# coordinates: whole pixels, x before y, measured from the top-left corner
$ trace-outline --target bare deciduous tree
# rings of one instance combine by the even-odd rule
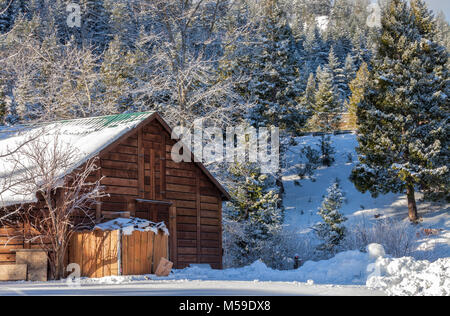
[[[53,278],[58,279],[64,277],[64,264],[70,239],[75,231],[91,227],[95,222],[95,214],[93,208],[102,196],[106,196],[100,183],[101,179],[95,178],[98,158],[93,158],[85,162],[80,166],[76,165],[81,161],[79,153],[69,145],[60,140],[59,136],[41,137],[28,142],[19,148],[7,158],[10,165],[14,167],[10,172],[9,180],[15,184],[7,189],[23,196],[35,196],[38,202],[23,204],[17,207],[4,209],[3,214],[4,219],[20,221],[23,225],[23,230],[19,234],[24,237],[25,242],[37,244],[48,253],[49,262]]]
[[[139,46],[140,50],[146,52],[146,61],[142,66],[140,74],[144,75],[141,83],[135,92],[141,96],[140,108],[149,108],[163,111],[170,120],[173,125],[180,124],[187,126],[199,117],[209,120],[222,126],[230,121],[234,113],[245,110],[245,103],[233,89],[233,83],[231,78],[221,78],[217,68],[223,55],[224,48],[248,31],[248,25],[226,25],[227,13],[235,7],[236,3],[232,1],[218,0],[206,0],[194,1],[158,0],[146,2],[144,6],[144,11],[152,27],[141,35]]]

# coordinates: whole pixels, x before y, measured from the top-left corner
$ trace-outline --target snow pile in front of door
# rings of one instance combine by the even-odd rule
[[[164,222],[157,223],[143,219],[132,217],[129,218],[118,218],[99,224],[94,227],[94,230],[111,231],[118,230],[122,230],[124,235],[131,235],[135,231],[153,231],[156,235],[160,231],[169,236],[169,232]]]

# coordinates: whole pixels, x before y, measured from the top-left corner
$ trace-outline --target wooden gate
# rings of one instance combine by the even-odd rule
[[[80,267],[80,272],[82,277],[97,278],[114,275],[132,275],[149,274],[154,273],[162,257],[168,258],[168,236],[161,231],[156,234],[151,231],[135,231],[130,235],[121,235],[120,230],[110,231],[78,232],[73,235],[69,249],[69,263],[77,263]]]

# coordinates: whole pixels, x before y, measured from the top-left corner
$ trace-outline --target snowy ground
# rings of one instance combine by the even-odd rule
[[[99,295],[110,295],[123,296],[127,295],[138,296],[158,295],[169,296],[266,296],[329,296],[333,295],[346,296],[378,296],[385,295],[383,291],[371,290],[361,286],[308,285],[309,284],[294,282],[264,282],[242,281],[190,281],[186,280],[154,281],[146,280],[144,281],[124,281],[117,284],[83,284],[78,287],[70,287],[63,283],[9,283],[0,285],[0,296],[15,295],[24,296],[31,295],[35,296],[44,295],[86,295],[90,296]]]
[[[346,196],[346,202],[341,211],[348,219],[346,225],[350,227],[355,224],[362,222],[375,222],[375,217],[407,222],[407,205],[406,196],[393,194],[381,195],[373,199],[369,193],[363,194],[356,189],[349,179],[352,169],[357,162],[357,155],[355,149],[357,145],[356,134],[345,134],[332,136],[333,145],[336,151],[335,157],[336,161],[328,168],[321,167],[314,172],[315,180],[305,179],[300,181],[301,186],[294,185],[298,177],[294,169],[285,172],[284,181],[286,192],[284,203],[286,210],[286,221],[287,229],[299,234],[307,234],[311,232],[311,227],[321,219],[317,214],[317,209],[320,205],[327,189],[336,178],[340,179],[340,184]],[[439,258],[450,257],[450,205],[444,204],[424,202],[420,201],[420,195],[417,195],[419,216],[424,220],[416,227],[417,233],[417,257],[434,261]],[[307,136],[298,139],[299,145],[290,149],[290,160],[292,164],[299,163],[299,152],[301,148],[307,145],[317,149],[319,137]],[[430,235],[423,234],[423,229],[431,229],[439,231],[439,233]]]

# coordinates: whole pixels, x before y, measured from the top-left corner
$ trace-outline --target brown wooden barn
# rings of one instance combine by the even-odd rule
[[[182,268],[194,263],[208,263],[214,268],[222,268],[222,202],[230,198],[228,193],[201,163],[175,163],[171,158],[171,150],[176,141],[171,139],[171,128],[157,112],[146,112],[53,122],[48,124],[58,125],[66,140],[84,152],[86,160],[95,156],[99,156],[101,168],[96,176],[103,177],[102,183],[110,196],[103,199],[94,211],[98,222],[116,217],[118,212],[129,212],[131,216],[158,222],[163,220],[169,228],[170,236],[170,256],[176,268]],[[5,247],[1,246],[7,234],[7,229],[0,230],[0,263],[13,262],[15,258],[9,249],[33,248],[33,245],[17,240]],[[26,203],[38,203],[36,196],[23,196],[10,192],[4,192],[0,198],[0,206],[11,206]],[[11,131],[0,130],[0,148],[11,142]],[[169,218],[169,208],[174,212],[175,217]]]

